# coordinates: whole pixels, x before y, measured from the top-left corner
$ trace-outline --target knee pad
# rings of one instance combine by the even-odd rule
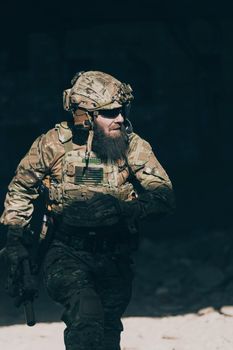
[[[103,323],[104,318],[104,314],[102,304],[100,298],[95,291],[91,288],[86,288],[81,290],[79,294],[77,294],[71,299],[67,309],[62,316],[62,320],[68,325],[76,321],[87,323],[91,322],[96,321]]]
[[[92,319],[103,320],[104,315],[103,311],[103,307],[100,298],[93,289],[89,288],[88,288],[81,290],[80,295],[79,313],[79,317],[82,319]]]

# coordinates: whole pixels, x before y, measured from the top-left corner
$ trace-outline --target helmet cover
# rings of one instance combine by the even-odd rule
[[[84,109],[90,111],[94,111],[119,108],[123,106],[129,105],[131,100],[133,99],[132,90],[131,86],[128,84],[122,83],[118,80],[112,76],[106,73],[98,71],[88,71],[86,72],[80,72],[75,75],[71,82],[72,86],[71,88],[64,91],[63,96],[63,101],[64,109],[68,111],[72,110],[74,105],[78,106],[78,108]]]

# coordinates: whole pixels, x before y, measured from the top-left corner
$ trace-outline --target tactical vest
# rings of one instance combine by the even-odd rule
[[[96,193],[109,194],[121,200],[127,201],[132,199],[135,195],[133,185],[127,181],[129,174],[128,168],[125,162],[118,164],[114,162],[102,163],[100,159],[96,157],[95,153],[91,151],[87,162],[85,150],[73,150],[72,133],[65,122],[56,125],[59,139],[64,146],[65,152],[62,161],[62,179],[61,183],[56,183],[51,181],[49,192],[52,203],[52,210],[58,214],[62,214],[62,219],[64,223],[71,225],[84,227],[108,225],[112,225],[117,223],[119,219],[116,215],[109,219],[98,218],[94,218],[93,213],[89,211],[88,207],[87,200],[93,197]]]

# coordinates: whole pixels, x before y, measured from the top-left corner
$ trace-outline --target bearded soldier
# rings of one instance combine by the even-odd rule
[[[33,210],[33,202],[39,195],[39,187],[44,182],[48,188],[50,216],[53,220],[53,239],[48,249],[43,266],[46,287],[51,298],[65,307],[62,319],[66,325],[64,339],[66,350],[120,350],[120,334],[123,329],[121,318],[130,300],[133,274],[131,254],[137,245],[137,221],[150,215],[156,217],[171,212],[174,207],[174,202],[171,183],[166,173],[155,156],[149,143],[133,132],[131,124],[128,119],[130,104],[133,98],[131,87],[108,74],[97,71],[78,72],[71,82],[72,87],[64,91],[64,109],[72,113],[72,118],[58,124],[52,129],[37,138],[26,155],[21,161],[14,177],[9,186],[1,222],[9,228],[6,248],[10,263],[16,267],[22,258],[27,255],[22,237],[29,225]]]

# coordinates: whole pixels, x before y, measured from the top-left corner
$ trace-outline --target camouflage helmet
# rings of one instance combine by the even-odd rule
[[[89,71],[85,72],[81,71],[75,75],[71,82],[72,87],[64,91],[63,96],[63,105],[65,110],[70,111],[73,109],[73,106],[77,106],[82,109],[90,111],[106,110],[118,108],[128,105],[133,98],[132,89],[129,84],[122,83],[118,80],[112,76],[106,73],[98,71]]]

